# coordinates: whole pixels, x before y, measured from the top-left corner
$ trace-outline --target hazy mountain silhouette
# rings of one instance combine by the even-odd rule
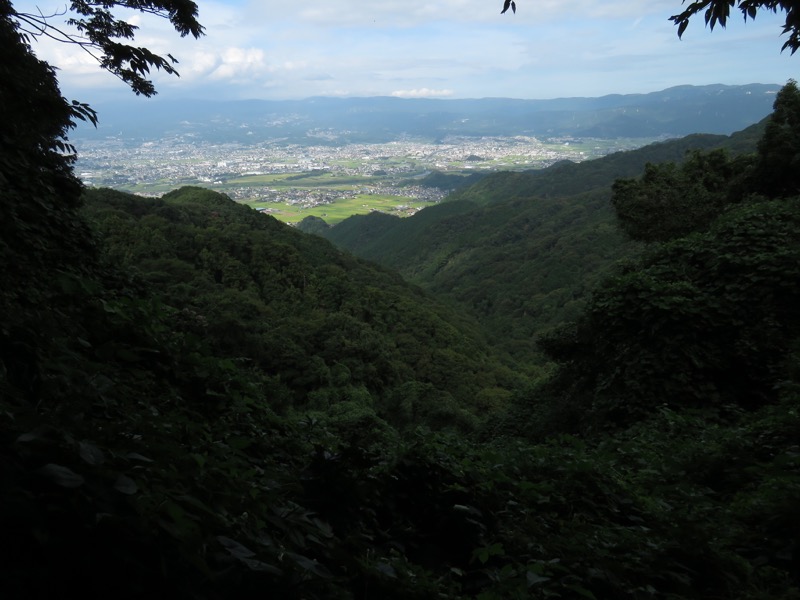
[[[676,137],[698,132],[703,133],[729,134],[761,119],[770,113],[778,85],[753,84],[738,86],[715,85],[701,86],[681,86],[646,94],[610,95],[594,98],[566,98],[542,100],[525,100],[501,98],[467,99],[404,99],[392,97],[348,98],[321,97],[286,101],[187,101],[151,99],[144,106],[140,100],[95,105],[101,118],[98,128],[83,127],[74,133],[74,138],[102,138],[112,136],[135,140],[188,136],[195,140],[222,142],[262,142],[266,140],[338,145],[351,142],[383,142],[405,137],[439,140],[451,136],[507,136],[524,135],[544,137],[575,136],[608,138],[625,137]]]

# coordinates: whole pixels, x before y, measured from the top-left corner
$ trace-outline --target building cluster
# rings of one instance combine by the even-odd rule
[[[438,143],[404,140],[373,144],[325,145],[312,135],[308,145],[292,144],[277,140],[254,143],[207,143],[184,135],[156,141],[136,142],[112,138],[78,141],[78,171],[85,183],[95,186],[107,186],[148,195],[157,195],[183,185],[198,185],[225,192],[235,199],[259,202],[277,202],[302,206],[317,206],[364,194],[381,194],[433,202],[440,200],[444,194],[441,190],[406,183],[433,170],[448,171],[540,168],[566,158],[578,161],[587,158],[581,145],[562,140],[543,142],[531,137],[449,137]]]
[[[251,182],[253,178],[284,173],[305,173],[313,171],[328,171],[332,177],[363,177],[384,180],[407,178],[430,170],[522,168],[540,167],[564,158],[583,160],[583,152],[570,149],[569,144],[560,144],[556,147],[528,137],[449,138],[438,144],[409,141],[397,141],[378,144],[349,144],[345,146],[281,144],[275,141],[249,145],[240,143],[214,144],[197,142],[186,135],[163,140],[134,143],[116,139],[78,141],[79,158],[78,169],[84,181],[89,184],[128,188],[139,188],[166,184],[219,186],[230,185],[244,189],[270,187],[268,182]],[[269,196],[270,192],[261,190],[259,196]]]

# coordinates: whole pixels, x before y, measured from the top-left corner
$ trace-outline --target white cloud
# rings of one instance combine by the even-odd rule
[[[476,97],[497,96],[530,98],[652,91],[683,83],[782,83],[796,74],[797,59],[780,54],[782,15],[760,14],[754,23],[732,18],[729,28],[708,33],[701,17],[689,27],[682,42],[668,17],[681,10],[681,0],[516,0],[517,13],[500,15],[502,0],[388,0],[367,3],[362,0],[305,0],[300,4],[279,0],[199,0],[200,18],[208,33],[199,40],[179,37],[166,20],[129,12],[139,26],[136,43],[178,58],[179,79],[157,72],[151,74],[161,94],[219,98],[299,98],[318,95],[396,95],[402,97]],[[90,57],[77,48],[44,41],[35,46],[38,55],[60,68],[59,75],[67,96],[92,98],[87,90],[109,89],[129,94],[121,82],[100,70]],[[15,6],[35,10],[35,2],[63,8],[63,0],[15,0]]]
[[[218,56],[218,65],[208,76],[213,80],[224,80],[237,78],[251,76],[255,73],[259,73],[266,70],[265,55],[264,51],[256,48],[243,48],[231,47],[223,50]]]
[[[448,89],[440,89],[440,90],[424,88],[419,89],[405,90],[398,90],[391,92],[391,96],[406,98],[421,98],[444,97],[448,97],[453,95],[453,91]]]

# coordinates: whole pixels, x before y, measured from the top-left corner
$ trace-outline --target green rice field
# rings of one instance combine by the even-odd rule
[[[323,219],[330,225],[336,224],[353,215],[371,212],[376,210],[400,216],[407,216],[426,206],[430,206],[430,202],[414,201],[405,197],[378,195],[360,195],[353,198],[341,199],[331,204],[321,205],[307,208],[283,203],[261,202],[245,202],[254,208],[266,208],[271,215],[284,222],[294,224],[309,216],[315,216]]]

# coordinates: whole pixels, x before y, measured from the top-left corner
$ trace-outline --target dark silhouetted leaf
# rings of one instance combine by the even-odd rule
[[[117,479],[114,485],[114,489],[115,489],[121,493],[128,495],[133,495],[139,490],[135,482],[130,478],[125,475],[120,474]]]
[[[332,576],[331,572],[323,565],[316,560],[311,559],[302,555],[290,552],[285,554],[294,561],[298,566],[323,578],[331,578]]]
[[[105,457],[102,451],[94,445],[88,442],[80,442],[79,447],[79,453],[82,459],[87,463],[94,466],[100,465],[104,463]]]
[[[38,472],[46,477],[54,483],[60,486],[70,488],[75,488],[81,486],[85,481],[83,477],[66,467],[56,464],[50,463],[38,469]]]

